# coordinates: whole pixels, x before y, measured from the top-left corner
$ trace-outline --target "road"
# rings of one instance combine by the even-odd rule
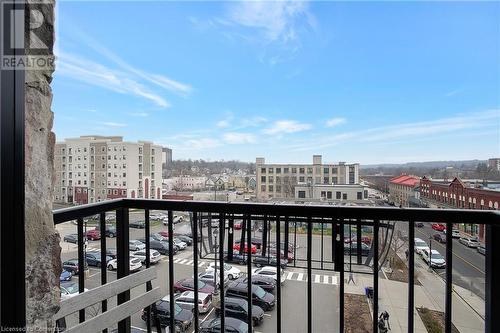
[[[453,256],[452,263],[453,283],[458,285],[471,291],[483,299],[485,298],[485,259],[484,255],[480,254],[473,248],[469,248],[459,243],[458,239],[453,239],[452,250]],[[440,232],[433,230],[430,223],[424,223],[424,227],[415,229],[415,237],[420,238],[429,244],[429,238],[436,233]],[[438,250],[444,257],[446,252],[446,245],[433,240],[432,241],[432,248]],[[436,269],[437,273],[444,278],[445,270],[443,269]]]

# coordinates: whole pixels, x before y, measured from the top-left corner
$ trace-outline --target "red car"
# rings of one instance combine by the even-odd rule
[[[294,258],[294,256],[293,252],[288,252],[288,254],[286,257],[283,250],[280,250],[281,254],[281,259],[286,259],[288,262],[289,263],[293,262]],[[270,251],[271,255],[276,256],[276,253],[275,249]]]
[[[437,231],[444,231],[446,228],[447,227],[443,224],[437,223],[433,223],[432,225],[432,229],[436,230]]]
[[[98,230],[89,230],[83,234],[89,240],[99,240],[101,237],[100,231]]]
[[[254,254],[257,252],[257,247],[254,245],[252,245],[251,248],[251,253]],[[237,245],[236,243],[233,247],[234,250],[239,252],[240,250],[240,244],[238,243]],[[244,252],[248,252],[248,248],[246,244],[245,243]]]
[[[174,292],[181,292],[179,293],[186,291],[194,291],[194,279],[190,278],[186,278],[178,281],[174,284]],[[198,280],[198,288],[199,292],[210,294],[214,294],[213,293],[215,289],[213,285],[200,280]]]
[[[158,234],[166,238],[168,238],[168,231],[159,231]]]
[[[236,230],[241,230],[242,228],[242,222],[234,222],[233,228]]]

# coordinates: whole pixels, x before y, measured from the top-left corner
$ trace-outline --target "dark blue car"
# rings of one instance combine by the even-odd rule
[[[60,276],[60,281],[70,281],[72,278],[73,273],[72,275],[72,273],[66,270],[63,270]]]

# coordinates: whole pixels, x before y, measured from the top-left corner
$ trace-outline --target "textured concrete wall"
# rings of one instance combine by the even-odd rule
[[[27,71],[25,87],[25,158],[26,228],[26,284],[27,306],[27,323],[30,332],[53,332],[53,324],[51,317],[59,309],[59,277],[61,270],[59,236],[54,228],[52,214],[52,195],[54,179],[54,171],[53,167],[55,136],[52,131],[53,121],[53,114],[51,110],[52,94],[50,86],[52,78],[53,69]],[[54,5],[47,5],[50,1],[43,4],[32,3],[28,0],[27,8],[33,14],[29,17],[31,22],[43,19],[43,24],[37,32],[41,39],[49,48],[47,52],[51,55],[54,41]]]

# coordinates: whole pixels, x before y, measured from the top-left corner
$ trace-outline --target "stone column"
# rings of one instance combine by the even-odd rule
[[[26,303],[27,308],[26,319],[29,332],[53,332],[54,323],[51,318],[58,311],[60,295],[59,284],[59,276],[61,272],[60,247],[59,243],[60,238],[54,227],[52,215],[52,197],[54,182],[54,169],[53,165],[55,136],[52,131],[53,121],[53,112],[51,111],[52,93],[50,85],[54,68],[49,68],[42,70],[30,70],[26,71],[25,94],[25,218],[26,230],[25,234],[26,244]],[[54,32],[54,1],[50,0],[43,3],[39,3],[29,0],[26,5],[30,26],[37,27],[36,34],[47,47],[47,55],[53,56]],[[29,33],[25,35],[26,45],[34,46]]]

